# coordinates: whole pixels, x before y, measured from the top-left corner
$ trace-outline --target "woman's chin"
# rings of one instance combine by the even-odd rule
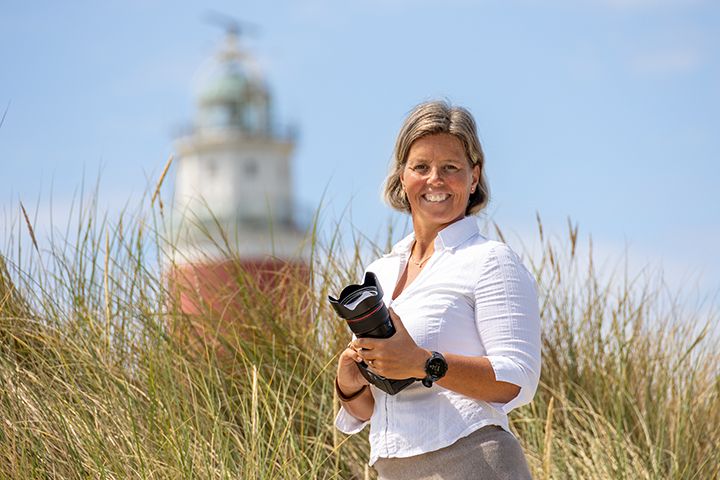
[[[414,212],[413,217],[413,222],[416,228],[419,227],[431,227],[433,228],[442,227],[463,218],[463,211],[461,214],[451,211],[443,211],[439,212],[435,211],[428,211],[424,209],[422,211]]]

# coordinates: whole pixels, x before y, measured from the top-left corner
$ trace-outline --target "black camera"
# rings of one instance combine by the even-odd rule
[[[349,285],[343,289],[338,299],[328,296],[329,301],[338,315],[344,319],[355,335],[359,338],[367,337],[374,338],[388,338],[395,334],[395,328],[383,300],[383,292],[374,273],[367,271],[363,285]],[[369,370],[368,366],[364,361],[357,364],[363,376],[372,384],[389,394],[394,395],[415,382],[415,378],[401,379],[388,379]]]

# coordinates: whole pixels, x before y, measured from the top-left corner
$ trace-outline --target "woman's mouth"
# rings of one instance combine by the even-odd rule
[[[442,202],[449,198],[451,196],[448,194],[428,194],[430,193],[422,195],[422,197],[427,201],[433,203],[437,203]]]

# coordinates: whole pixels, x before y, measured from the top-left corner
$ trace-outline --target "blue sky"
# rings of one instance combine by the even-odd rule
[[[299,204],[312,210],[327,187],[328,219],[351,207],[353,225],[371,234],[382,230],[391,213],[379,197],[396,133],[406,112],[419,101],[443,96],[472,110],[485,149],[492,200],[487,214],[518,238],[532,242],[536,210],[550,230],[562,237],[568,215],[579,224],[583,237],[591,233],[598,253],[610,257],[627,254],[636,270],[648,265],[663,269],[671,285],[698,284],[701,292],[710,293],[720,288],[720,161],[720,5],[709,0],[479,1],[412,1],[183,2],[157,1],[6,2],[0,21],[0,114],[8,108],[0,130],[1,206],[5,217],[16,218],[19,198],[36,213],[40,226],[48,224],[51,189],[55,223],[65,226],[69,204],[84,175],[90,184],[101,171],[101,207],[115,211],[154,183],[172,149],[176,131],[192,121],[202,70],[222,40],[222,30],[202,20],[210,8],[258,25],[258,32],[243,43],[256,56],[273,91],[278,120],[298,126],[300,137],[294,159],[294,185]]]

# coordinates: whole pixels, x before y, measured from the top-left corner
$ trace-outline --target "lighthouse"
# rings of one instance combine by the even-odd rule
[[[296,142],[293,130],[278,123],[273,114],[272,98],[267,83],[248,52],[240,48],[238,28],[230,28],[214,60],[214,70],[202,84],[197,100],[197,111],[191,129],[175,141],[176,171],[172,219],[175,248],[173,279],[181,288],[181,309],[187,313],[198,313],[206,306],[220,313],[238,309],[231,292],[238,290],[237,275],[250,276],[259,288],[277,284],[279,274],[294,266],[307,272],[308,255],[304,247],[305,233],[295,220],[290,159]]]

